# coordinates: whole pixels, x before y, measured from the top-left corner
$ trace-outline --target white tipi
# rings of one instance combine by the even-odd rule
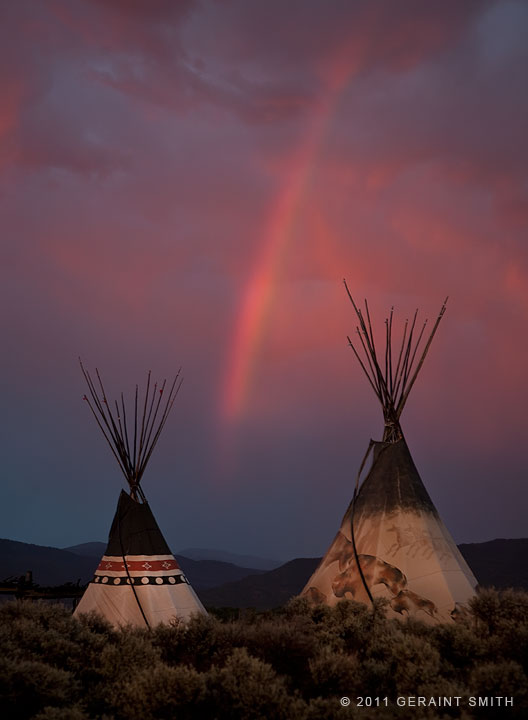
[[[105,553],[73,615],[95,611],[103,616],[115,626],[129,624],[149,627],[179,619],[185,620],[193,613],[205,613],[205,610],[171,552],[158,526],[140,485],[141,479],[173,404],[181,383],[178,373],[168,393],[165,380],[158,389],[157,383],[151,386],[149,371],[144,400],[138,404],[138,387],[136,386],[132,427],[128,422],[123,393],[113,412],[108,402],[100,376],[96,370],[99,391],[81,362],[81,368],[88,385],[90,397],[85,398],[129,485],[130,495],[121,490]]]
[[[428,623],[446,622],[465,614],[467,601],[473,596],[477,582],[437,512],[421,480],[409,451],[400,426],[400,416],[423,363],[439,323],[445,311],[445,302],[417,363],[417,353],[427,324],[416,334],[417,312],[409,329],[407,321],[397,359],[392,354],[392,332],[393,310],[386,322],[386,339],[383,367],[377,355],[368,307],[365,300],[365,315],[356,305],[345,283],[346,289],[359,321],[357,332],[364,360],[349,337],[349,342],[383,408],[385,428],[382,442],[371,441],[359,471],[353,497],[334,540],[321,562],[301,593],[313,602],[333,605],[344,597],[367,603],[380,596],[388,599],[387,613],[389,617],[414,617]],[[358,481],[371,451],[373,456],[371,468],[361,486]]]

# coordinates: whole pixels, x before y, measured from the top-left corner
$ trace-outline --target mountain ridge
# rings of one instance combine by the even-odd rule
[[[304,586],[322,558],[300,558],[289,562],[275,570],[253,578],[248,577],[217,587],[205,589],[200,595],[201,602],[210,607],[234,607],[241,608],[252,607],[262,610],[280,606],[301,592]],[[528,569],[524,560],[528,551],[528,539],[496,539],[482,543],[462,544],[458,546],[481,586],[493,586],[500,589],[511,587],[519,589],[528,589]]]
[[[25,574],[28,569],[33,572],[33,581],[40,586],[49,586],[60,585],[71,582],[83,585],[90,581],[99,563],[106,544],[102,543],[86,543],[71,548],[81,548],[81,552],[74,552],[70,549],[62,549],[20,542],[7,539],[0,539],[0,582],[10,577],[17,577]],[[195,590],[205,589],[241,579],[264,571],[254,568],[247,568],[214,560],[195,561],[175,553],[175,558]],[[101,545],[104,549],[96,555],[86,555],[86,546],[96,546]]]
[[[321,558],[299,558],[291,560],[270,571],[244,567],[216,560],[194,560],[178,554],[175,557],[204,604],[210,607],[229,607],[267,609],[280,606],[299,593],[319,562]],[[98,548],[107,546],[103,543],[86,543],[66,549],[60,549],[4,539],[0,539],[0,581],[14,576],[18,577],[32,569],[34,582],[42,586],[60,585],[70,582],[84,584],[90,580],[104,550],[93,556],[85,554],[90,546]],[[528,551],[528,539],[509,539],[500,538],[482,543],[463,543],[459,548],[482,586],[528,588],[528,568],[524,560]]]
[[[246,568],[264,570],[272,570],[284,564],[285,560],[280,560],[251,555],[241,554],[228,551],[209,548],[185,548],[177,550],[175,554],[196,561],[208,560],[224,562]],[[98,541],[92,541],[62,548],[61,549],[80,555],[98,557],[102,556],[106,548],[106,543]]]

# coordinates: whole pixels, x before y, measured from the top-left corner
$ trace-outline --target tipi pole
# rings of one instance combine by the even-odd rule
[[[134,397],[134,420],[133,453],[131,453],[130,436],[128,430],[128,421],[123,393],[121,393],[121,404],[115,399],[115,419],[106,394],[100,373],[96,367],[96,374],[100,390],[98,392],[90,375],[85,369],[79,357],[81,369],[87,383],[91,400],[85,395],[86,400],[95,419],[130,486],[130,494],[133,499],[146,502],[146,498],[140,485],[140,481],[172,407],[182,382],[180,377],[181,367],[177,372],[168,393],[166,393],[167,382],[165,379],[159,388],[156,382],[151,391],[151,372],[148,372],[140,429],[138,413],[139,387],[136,385]]]
[[[445,312],[448,299],[448,297],[446,297],[427,342],[417,367],[406,389],[405,393],[401,398],[398,404],[399,413],[401,413],[409,394],[420,371],[439,324]]]
[[[359,483],[361,474],[368,457],[375,442],[371,439],[369,445],[359,469],[356,480],[356,484],[351,505],[350,521],[351,537],[354,555],[361,579],[367,594],[373,606],[374,604],[373,597],[365,579],[359,558],[356,545],[354,529],[354,517],[355,505],[359,489]]]

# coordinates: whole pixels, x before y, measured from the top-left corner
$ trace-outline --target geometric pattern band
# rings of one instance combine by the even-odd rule
[[[127,576],[121,576],[95,575],[91,582],[102,585],[111,586],[129,585],[140,586],[154,585],[159,586],[163,585],[190,584],[182,572],[177,575],[163,576],[135,576],[130,578]]]
[[[112,560],[103,558],[97,568],[98,572],[111,571],[124,571],[144,573],[149,571],[156,572],[160,571],[179,570],[179,565],[174,557],[159,559],[148,559],[132,560],[127,558],[126,568],[122,558]]]

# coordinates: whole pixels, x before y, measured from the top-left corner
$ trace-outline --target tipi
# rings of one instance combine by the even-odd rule
[[[84,396],[128,483],[130,494],[121,491],[106,550],[95,573],[73,615],[95,611],[102,615],[115,626],[127,624],[151,627],[160,623],[167,623],[176,618],[186,619],[193,613],[205,613],[205,610],[171,552],[157,524],[140,484],[143,474],[164,426],[181,384],[178,373],[167,394],[166,383],[152,385],[149,371],[144,399],[140,400],[137,385],[131,423],[128,419],[123,394],[113,410],[108,400],[98,371],[96,370],[98,388],[81,363],[81,368],[89,388],[89,396]]]
[[[400,418],[407,399],[419,373],[446,307],[445,301],[426,343],[422,344],[426,322],[418,333],[416,326],[417,311],[410,326],[406,322],[397,358],[392,351],[393,309],[385,323],[385,349],[381,359],[377,354],[368,305],[365,300],[365,314],[355,303],[345,282],[345,286],[360,324],[356,329],[359,340],[357,347],[347,338],[382,407],[385,425],[382,441],[371,441],[359,471],[353,496],[336,537],[301,594],[313,602],[333,605],[345,597],[369,604],[376,597],[382,596],[388,599],[387,616],[400,618],[411,616],[429,623],[444,622],[457,619],[466,612],[466,603],[473,596],[477,582],[437,512],[424,486],[408,449],[400,424]],[[371,468],[360,486],[360,477],[370,452],[373,456]]]

